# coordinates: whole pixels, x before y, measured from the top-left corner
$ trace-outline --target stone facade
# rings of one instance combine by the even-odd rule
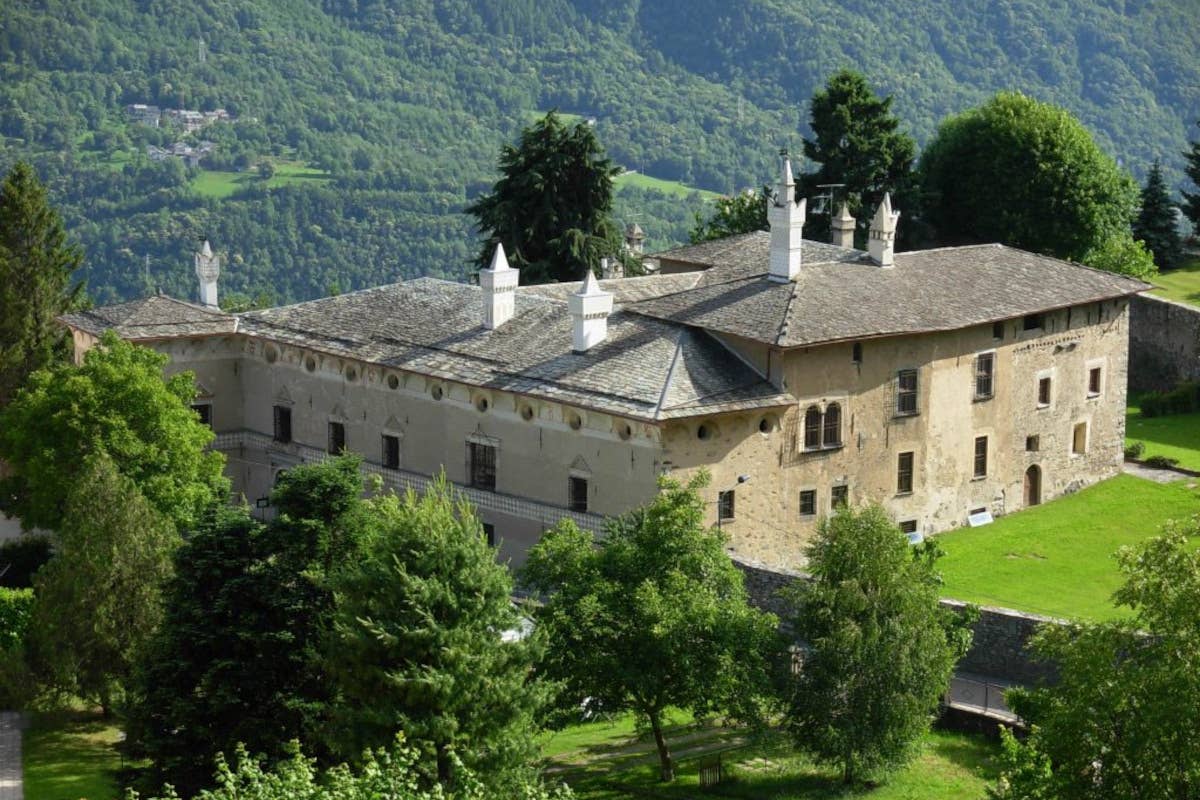
[[[1200,379],[1200,308],[1149,295],[1138,295],[1132,299],[1130,313],[1129,389],[1136,392],[1173,389],[1180,381]]]

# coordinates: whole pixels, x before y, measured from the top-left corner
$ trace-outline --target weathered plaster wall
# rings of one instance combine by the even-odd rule
[[[1149,295],[1138,295],[1131,300],[1130,319],[1129,390],[1137,392],[1151,390],[1169,390],[1182,381],[1200,379],[1200,308]]]

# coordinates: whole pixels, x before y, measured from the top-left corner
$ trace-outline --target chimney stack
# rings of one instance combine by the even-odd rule
[[[885,194],[871,223],[869,233],[869,254],[871,259],[881,267],[889,268],[894,265],[894,248],[897,225],[900,215],[900,211],[893,212],[889,192]]]
[[[769,277],[772,281],[787,282],[795,280],[799,275],[802,263],[802,228],[806,220],[806,199],[795,202],[795,183],[787,151],[783,149],[781,175],[774,202],[769,209],[770,236]]]
[[[510,267],[501,243],[497,243],[489,267],[479,271],[479,282],[482,290],[483,310],[483,324],[486,329],[493,330],[510,320],[515,315],[515,290],[519,281],[519,271]]]
[[[628,225],[625,232],[625,245],[627,250],[634,255],[640,256],[643,251],[645,237],[645,233],[638,223],[634,222]]]
[[[217,282],[220,274],[219,257],[214,254],[207,239],[202,242],[200,250],[194,255],[195,273],[199,282],[199,293],[200,303],[206,307],[215,309],[219,308],[218,301],[218,289]]]
[[[839,247],[852,249],[854,245],[854,237],[856,222],[855,218],[850,215],[847,203],[843,202],[838,215],[831,220],[832,244]]]
[[[577,353],[583,353],[604,341],[607,335],[607,318],[613,309],[613,295],[602,290],[593,271],[589,267],[584,281],[579,291],[569,296],[568,301],[569,312],[572,318],[573,338],[573,350]]]

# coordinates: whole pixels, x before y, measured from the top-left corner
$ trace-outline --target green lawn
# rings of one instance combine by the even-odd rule
[[[253,169],[242,172],[218,171],[203,170],[191,181],[190,185],[193,191],[203,196],[219,199],[226,199],[244,190],[256,185],[264,185],[268,188],[275,188],[288,185],[328,180],[332,177],[327,172],[295,162],[275,161],[275,173],[270,179],[264,182]]]
[[[1157,288],[1150,293],[1181,302],[1200,306],[1200,259],[1194,259],[1181,268],[1160,274],[1151,281]]]
[[[1200,413],[1146,418],[1141,417],[1139,407],[1130,404],[1126,412],[1126,446],[1141,441],[1145,447],[1142,458],[1161,455],[1176,459],[1181,467],[1200,471]]]
[[[549,743],[570,742],[570,748],[558,749],[549,760],[550,776],[568,782],[581,800],[620,800],[637,797],[668,798],[716,797],[783,800],[816,800],[820,798],[867,798],[877,800],[978,800],[997,773],[993,761],[997,745],[981,737],[934,731],[925,738],[919,758],[877,787],[846,790],[836,769],[816,766],[806,757],[796,754],[787,739],[774,731],[752,741],[744,732],[716,727],[677,725],[668,736],[677,761],[677,780],[668,786],[658,782],[657,757],[649,737],[635,738],[631,719],[626,715],[613,722],[573,726],[549,739]],[[700,754],[721,751],[726,780],[711,790],[700,790],[698,776]]]
[[[652,177],[639,172],[626,172],[617,176],[614,180],[614,186],[618,191],[623,187],[629,187],[652,190],[672,196],[687,197],[694,193],[698,193],[703,197],[710,200],[719,197],[718,193],[698,189],[676,181],[670,181]]]
[[[936,539],[947,555],[939,563],[945,579],[944,595],[966,601],[1056,616],[1097,619],[1112,618],[1124,612],[1111,606],[1111,595],[1121,582],[1113,555],[1120,546],[1135,543],[1156,534],[1163,522],[1200,513],[1200,492],[1194,479],[1161,484],[1127,475],[1121,475],[1069,496],[1006,516],[987,526],[939,534]]]
[[[34,714],[29,728],[23,736],[24,795],[28,800],[113,800],[119,796],[114,774],[121,766],[121,759],[116,747],[119,737],[119,729],[101,718],[98,713],[79,711],[58,711]]]

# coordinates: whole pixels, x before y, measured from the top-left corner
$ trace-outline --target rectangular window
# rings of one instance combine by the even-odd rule
[[[994,392],[994,367],[995,353],[985,353],[977,356],[975,362],[975,399],[988,399],[992,397]]]
[[[998,341],[1002,341],[1004,338],[1004,321],[1000,321],[993,323],[992,334],[992,338]]]
[[[274,441],[281,443],[290,443],[292,440],[292,417],[291,408],[284,406],[274,406]]]
[[[1027,331],[1041,329],[1043,326],[1043,314],[1031,314],[1025,316],[1023,319],[1023,330]]]
[[[384,467],[390,469],[399,469],[400,463],[400,440],[398,436],[384,434],[382,437],[382,462]]]
[[[1026,436],[1025,449],[1029,452],[1037,452],[1040,448],[1040,437],[1037,435]]]
[[[918,411],[917,393],[918,387],[918,374],[916,369],[908,369],[897,372],[896,389],[896,416],[916,415]]]
[[[897,494],[910,494],[913,490],[913,477],[914,455],[912,451],[900,453],[898,457],[897,482]]]
[[[831,508],[836,509],[848,504],[848,486],[844,485],[832,486],[831,493]]]
[[[573,476],[569,477],[568,494],[569,506],[570,510],[578,512],[586,512],[588,509],[588,479]]]
[[[917,533],[917,520],[907,520],[899,523],[899,527],[901,532],[906,535]]]
[[[986,477],[987,473],[988,451],[988,436],[975,437],[974,458],[974,478],[981,478]]]
[[[192,410],[196,413],[199,418],[200,423],[210,428],[212,427],[212,405],[208,403],[200,403],[191,406]]]
[[[327,452],[336,455],[341,454],[345,449],[345,424],[340,422],[330,421],[328,425]]]
[[[494,524],[488,523],[482,523],[483,532],[487,543],[489,547],[494,547],[496,542],[495,532],[495,528]]]
[[[729,521],[734,519],[735,505],[735,494],[734,490],[725,490],[719,492],[718,501],[718,513],[720,521]]]
[[[863,347],[861,342],[855,342],[852,346],[852,362],[859,365],[863,359]]]
[[[472,442],[468,442],[468,475],[471,486],[477,488],[495,492],[496,482],[496,450],[495,446]]]
[[[1088,382],[1088,397],[1096,397],[1100,395],[1102,383],[1102,370],[1099,366],[1089,369]]]
[[[801,516],[812,516],[816,514],[816,490],[804,490],[800,492],[800,512]]]
[[[1087,422],[1080,422],[1075,425],[1073,431],[1072,452],[1075,454],[1082,454],[1086,453],[1087,441]]]
[[[1045,407],[1050,405],[1052,394],[1052,381],[1050,377],[1044,377],[1039,379],[1038,386],[1038,403],[1039,407]]]

